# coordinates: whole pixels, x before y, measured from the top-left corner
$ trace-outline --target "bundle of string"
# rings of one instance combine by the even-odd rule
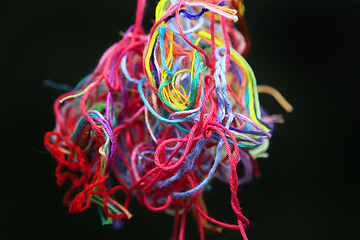
[[[129,208],[131,196],[135,196],[140,204],[153,211],[164,211],[174,216],[173,239],[183,239],[186,213],[192,211],[198,224],[200,238],[204,240],[204,231],[220,232],[222,228],[238,229],[246,240],[245,229],[249,222],[242,214],[237,195],[238,186],[260,175],[254,158],[266,156],[274,122],[282,122],[282,117],[277,115],[268,116],[259,105],[258,92],[266,92],[272,94],[286,110],[291,111],[291,107],[274,88],[266,86],[257,86],[253,71],[244,58],[249,49],[249,39],[243,15],[244,9],[242,1],[221,1],[161,0],[156,7],[154,24],[148,36],[141,26],[146,0],[138,0],[135,24],[124,33],[122,39],[105,52],[93,73],[86,77],[72,90],[60,96],[54,104],[56,123],[55,130],[47,133],[45,137],[45,145],[58,162],[56,171],[57,183],[62,186],[68,179],[73,184],[64,197],[64,203],[68,205],[71,213],[85,211],[92,203],[97,204],[103,224],[118,224],[118,219],[128,219],[132,217]],[[224,223],[211,218],[208,214],[202,194],[204,189],[214,177],[230,184],[231,206],[237,218],[237,224]],[[237,174],[237,166],[240,162],[244,165],[244,173],[240,179]],[[118,190],[126,194],[125,199],[116,199]],[[236,21],[240,24],[241,32],[235,28]]]

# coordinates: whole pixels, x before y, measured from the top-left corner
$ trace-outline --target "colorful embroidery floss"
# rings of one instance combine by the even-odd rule
[[[246,240],[245,229],[249,223],[242,213],[237,196],[237,187],[260,175],[255,158],[265,157],[274,122],[282,122],[281,115],[268,116],[260,106],[258,92],[265,92],[273,95],[287,111],[291,111],[293,107],[274,89],[267,86],[257,86],[254,73],[244,58],[249,51],[249,39],[243,15],[245,10],[242,1],[193,0],[160,0],[156,7],[154,24],[148,36],[141,26],[146,0],[139,0],[135,24],[129,27],[120,41],[109,48],[102,57],[93,73],[85,78],[72,90],[60,96],[54,104],[56,123],[55,129],[45,135],[44,144],[58,162],[56,170],[57,183],[61,186],[69,179],[72,186],[63,198],[71,213],[85,211],[91,204],[97,204],[103,224],[112,224],[116,227],[121,223],[116,219],[128,219],[132,217],[129,208],[131,196],[135,196],[141,205],[153,211],[163,211],[174,216],[174,226],[173,239],[184,239],[185,215],[192,210],[198,224],[200,239],[204,239],[204,231],[220,232],[223,227],[238,230]],[[227,224],[209,217],[202,194],[203,190],[216,177],[229,185],[231,193],[231,206],[237,218],[237,224]],[[239,178],[237,172],[238,163],[245,167],[243,177]],[[46,85],[68,90],[70,89],[47,80]],[[125,192],[126,199],[116,199],[114,192]],[[240,22],[241,32],[235,26],[236,21]]]

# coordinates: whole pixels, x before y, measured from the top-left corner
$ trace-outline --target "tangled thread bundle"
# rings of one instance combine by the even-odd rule
[[[274,122],[282,122],[281,116],[268,116],[259,105],[258,92],[271,93],[289,112],[292,108],[275,89],[265,86],[257,86],[253,71],[244,58],[249,50],[249,40],[243,14],[245,10],[241,1],[221,1],[161,0],[156,7],[155,22],[148,36],[141,26],[146,0],[139,0],[135,24],[124,33],[123,38],[105,52],[93,73],[84,79],[72,90],[60,96],[54,104],[56,124],[55,130],[47,133],[45,137],[45,145],[58,162],[56,171],[57,183],[62,186],[69,179],[73,185],[63,198],[72,213],[86,210],[92,202],[98,205],[103,224],[116,223],[117,219],[128,219],[132,217],[129,208],[130,198],[135,195],[140,204],[153,211],[164,211],[174,216],[173,239],[183,239],[186,213],[192,211],[197,222],[201,238],[204,239],[204,231],[219,232],[223,227],[240,230],[243,238],[247,239],[244,229],[250,222],[242,215],[237,195],[238,186],[260,175],[254,158],[265,157]],[[209,217],[202,195],[203,189],[215,176],[230,185],[232,208],[237,217],[237,224],[233,225],[221,222]],[[244,175],[239,178],[236,170],[239,163],[244,165]],[[116,199],[114,194],[119,191],[125,192],[126,199]],[[236,29],[235,22],[239,22],[242,33]]]

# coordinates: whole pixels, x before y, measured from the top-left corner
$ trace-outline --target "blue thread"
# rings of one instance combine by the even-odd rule
[[[184,173],[191,169],[193,166],[194,161],[197,156],[198,156],[205,141],[205,139],[201,139],[200,141],[196,143],[196,145],[195,150],[186,157],[186,160],[184,165],[182,165],[175,175],[164,181],[157,184],[158,187],[163,187],[176,180],[182,177]]]
[[[192,20],[195,20],[201,17],[205,12],[209,11],[209,10],[205,8],[201,8],[203,9],[198,13],[196,14],[192,14],[187,11],[188,10],[182,9],[179,12],[179,14],[183,15]],[[165,19],[165,22],[167,22],[171,19],[175,17],[176,14],[174,13]],[[224,1],[222,1],[216,5],[221,6],[227,5],[228,4]]]
[[[164,47],[164,36],[166,29],[165,27],[161,26],[158,27],[159,37],[160,38],[159,40],[161,56],[161,60],[163,68],[170,77],[171,79],[173,75],[172,73],[168,68],[167,64],[166,63]]]
[[[214,164],[210,170],[208,175],[199,185],[192,189],[188,191],[184,192],[175,192],[174,191],[173,196],[178,197],[182,197],[186,196],[191,195],[196,192],[202,189],[204,185],[205,185],[209,182],[217,167],[219,160],[220,156],[221,148],[223,144],[223,140],[221,139],[218,144],[216,150],[216,154],[214,162]]]
[[[60,84],[53,81],[49,79],[47,79],[43,81],[43,85],[49,87],[53,88],[54,89],[68,91],[72,91],[74,88],[68,85],[64,84]]]
[[[204,24],[204,20],[201,18],[200,18],[198,23],[192,28],[188,30],[182,32],[186,35],[190,34],[200,29],[203,24]],[[170,22],[169,25],[169,27],[175,34],[180,35],[180,32],[177,30],[176,29],[174,23]]]
[[[123,72],[126,79],[133,83],[137,84],[141,81],[133,79],[130,75],[126,67],[126,64],[129,53],[128,54],[127,52],[121,60],[121,67]]]

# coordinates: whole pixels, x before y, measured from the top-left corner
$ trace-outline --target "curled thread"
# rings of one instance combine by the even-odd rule
[[[258,86],[253,70],[244,58],[249,50],[249,39],[244,19],[244,7],[241,1],[216,1],[160,0],[155,11],[155,22],[148,35],[142,28],[142,23],[146,0],[138,0],[135,24],[122,34],[122,39],[105,51],[93,73],[83,79],[72,89],[47,81],[43,84],[69,91],[60,96],[54,104],[56,123],[55,129],[45,135],[44,143],[58,163],[55,173],[59,186],[69,181],[73,184],[65,195],[63,202],[68,205],[70,213],[85,211],[92,203],[97,205],[102,223],[119,226],[120,219],[131,219],[130,201],[136,197],[140,205],[154,211],[164,211],[174,217],[173,239],[183,239],[187,212],[191,211],[199,228],[200,239],[204,239],[205,230],[214,233],[221,232],[222,228],[237,229],[247,239],[245,229],[250,223],[242,213],[237,194],[238,186],[260,176],[256,158],[266,157],[274,123],[284,121],[280,115],[269,115],[261,108],[258,93],[269,93],[288,111],[292,111],[292,107],[279,92],[269,86]],[[207,208],[203,197],[214,178],[228,183],[231,194],[230,204],[236,217],[236,223],[230,224],[218,221],[210,217],[212,210]],[[237,20],[241,26],[241,32],[234,27]],[[238,171],[238,165],[244,165],[243,171]]]

